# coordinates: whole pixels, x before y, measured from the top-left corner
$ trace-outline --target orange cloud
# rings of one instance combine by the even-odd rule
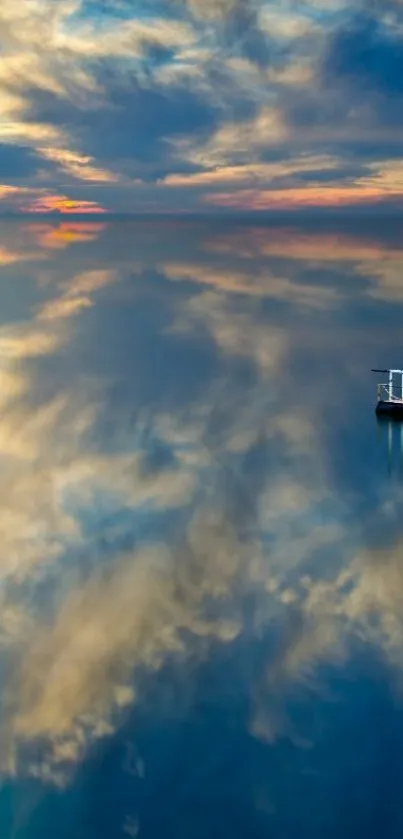
[[[204,247],[214,253],[236,255],[244,259],[254,259],[258,256],[291,258],[299,260],[340,261],[371,261],[400,259],[403,251],[397,247],[385,249],[384,243],[344,234],[303,231],[295,228],[276,228],[272,231],[265,228],[249,228],[246,234],[240,231],[217,235],[205,241]]]
[[[207,203],[218,206],[247,210],[294,209],[306,207],[334,207],[359,203],[369,203],[379,201],[385,198],[385,190],[374,187],[325,187],[320,187],[272,190],[246,189],[231,193],[218,193],[204,196],[203,200]],[[403,198],[403,189],[388,191],[387,197]]]
[[[37,213],[58,212],[64,214],[73,213],[75,214],[80,213],[103,213],[107,211],[95,202],[91,201],[70,199],[66,196],[62,195],[47,195],[38,198],[22,209],[27,212]]]
[[[51,224],[30,224],[25,226],[26,231],[33,234],[38,245],[45,248],[60,249],[65,247],[72,243],[79,242],[88,242],[96,240],[98,236],[107,226],[103,223],[95,223],[81,222],[75,224],[71,222],[64,222],[56,227]]]
[[[14,263],[19,261],[22,257],[19,253],[12,251],[7,248],[0,246],[0,266],[10,265]]]
[[[24,188],[6,184],[0,184],[0,200],[6,199],[10,196],[18,194],[27,194],[33,191],[28,188]]]

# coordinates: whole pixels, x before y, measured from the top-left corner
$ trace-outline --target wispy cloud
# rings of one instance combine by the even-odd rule
[[[333,207],[372,203],[382,200],[385,194],[384,190],[373,187],[341,187],[337,188],[331,187],[312,186],[304,188],[283,190],[279,189],[270,190],[239,190],[235,193],[217,193],[204,196],[205,201],[216,206],[249,210],[285,209],[296,209],[306,207]],[[390,197],[401,198],[401,190],[398,188],[387,191]]]

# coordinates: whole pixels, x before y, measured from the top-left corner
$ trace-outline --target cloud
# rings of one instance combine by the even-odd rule
[[[256,323],[247,313],[231,308],[225,295],[215,291],[208,291],[194,297],[178,316],[174,328],[176,332],[191,332],[197,324],[206,326],[218,349],[229,358],[244,358],[251,361],[263,379],[278,370],[286,351],[286,337],[282,328],[272,329],[269,334],[263,324]],[[192,276],[192,268],[184,267],[182,276],[189,277],[210,284],[219,289],[236,291],[238,279],[236,274],[230,283],[227,276],[214,275],[196,269]],[[168,265],[167,272],[168,276],[178,277],[178,269],[174,265],[171,270]],[[244,290],[244,286],[240,285],[240,290]]]
[[[192,281],[198,284],[210,286],[217,291],[267,298],[277,299],[283,301],[288,300],[296,305],[308,306],[315,308],[329,307],[338,303],[339,296],[336,290],[307,283],[297,283],[287,277],[271,273],[269,269],[261,271],[253,276],[245,271],[213,267],[197,264],[175,264],[165,263],[162,267],[166,277],[172,280]]]
[[[22,260],[29,260],[34,259],[38,256],[34,253],[21,253],[17,251],[14,251],[6,247],[0,246],[0,267],[4,266],[11,265]]]
[[[248,163],[243,165],[219,166],[200,172],[189,174],[168,175],[164,179],[164,184],[175,187],[180,186],[218,186],[228,183],[232,185],[245,182],[257,183],[261,185],[264,181],[268,183],[302,173],[312,173],[313,176],[323,171],[327,173],[333,169],[338,170],[339,160],[330,156],[314,156],[306,155],[299,158],[281,161]]]
[[[96,240],[99,234],[105,229],[105,225],[101,223],[87,222],[83,221],[78,223],[70,222],[63,222],[57,225],[53,224],[46,224],[33,223],[25,226],[25,229],[28,233],[33,234],[38,245],[42,248],[62,249],[75,242],[90,242]]]
[[[224,20],[239,9],[239,0],[217,0],[217,2],[213,2],[213,0],[208,0],[204,3],[199,0],[180,0],[189,10],[193,14],[200,19],[211,20]],[[247,0],[246,5],[253,9],[253,4]]]
[[[343,305],[346,301],[347,289],[298,282],[298,269],[305,264],[307,269],[320,266],[322,272],[332,267],[342,266],[342,272],[351,271],[357,280],[362,279],[361,296],[386,301],[400,300],[402,296],[401,275],[403,264],[403,251],[398,241],[385,247],[380,235],[374,230],[370,236],[362,236],[303,230],[294,227],[276,228],[274,232],[264,227],[255,227],[241,234],[239,230],[213,235],[206,244],[206,250],[222,259],[229,260],[232,267],[197,265],[166,265],[167,277],[186,279],[224,289],[228,292],[247,294],[289,301],[294,304],[323,308]],[[273,273],[273,265],[277,273]]]
[[[298,743],[298,726],[276,713],[288,694],[318,687],[321,662],[346,664],[357,638],[397,666],[401,644],[398,553],[390,520],[381,502],[384,488],[378,473],[368,515],[391,537],[391,549],[386,554],[366,548],[366,533],[354,529],[354,492],[341,486],[331,458],[341,456],[329,442],[324,406],[335,411],[348,384],[362,381],[362,360],[378,342],[384,323],[374,322],[370,336],[354,324],[357,301],[369,305],[379,266],[398,260],[400,243],[381,247],[378,224],[361,234],[315,229],[209,226],[184,222],[179,234],[176,222],[96,225],[74,239],[78,224],[64,220],[59,226],[30,221],[19,238],[47,247],[42,262],[32,262],[37,294],[26,317],[0,331],[1,558],[0,647],[12,665],[2,719],[1,769],[4,775],[27,775],[63,786],[95,740],[112,736],[134,703],[142,710],[144,678],[158,687],[157,670],[174,667],[187,682],[211,653],[239,663],[240,650],[258,646],[263,654],[247,681],[251,732],[272,742],[281,736]],[[68,248],[52,248],[51,230],[67,236]],[[302,303],[315,298],[325,302],[318,318]],[[175,379],[181,379],[173,403],[163,399]],[[158,400],[142,383],[157,378]],[[191,390],[186,382],[186,362],[199,388]],[[140,353],[131,341],[145,323]],[[301,382],[295,374],[295,359],[307,371]],[[159,379],[156,372],[165,356],[170,360]],[[339,305],[326,311],[335,290]],[[203,345],[203,366],[194,364]],[[364,259],[371,268],[363,281]],[[401,500],[395,493],[396,520]],[[327,376],[317,375],[322,362]],[[357,354],[351,359],[352,336]]]
[[[179,150],[186,154],[190,162],[203,167],[208,167],[224,165],[229,162],[244,161],[250,154],[251,149],[267,148],[271,145],[275,147],[278,143],[287,139],[287,128],[284,123],[281,111],[274,107],[263,107],[253,119],[234,122],[225,122],[220,125],[216,132],[211,135],[206,144],[194,146],[190,143],[183,145],[179,144]]]
[[[31,190],[28,188],[18,187],[4,184],[0,184],[0,200],[6,200],[9,196],[30,194]]]
[[[61,3],[57,13],[48,4],[22,3],[18,14],[14,15],[9,5],[2,13],[5,29],[5,53],[0,62],[0,90],[2,85],[9,117],[1,133],[8,141],[23,139],[36,146],[36,155],[31,154],[33,161],[43,160],[42,169],[49,169],[49,160],[55,164],[51,184],[62,183],[59,172],[74,179],[99,183],[113,183],[120,177],[97,162],[124,158],[119,164],[121,172],[124,160],[146,155],[147,141],[158,143],[160,133],[192,130],[192,113],[198,120],[196,99],[177,89],[176,96],[182,100],[175,108],[175,94],[172,100],[150,88],[144,91],[133,68],[113,80],[114,72],[102,67],[100,61],[110,59],[127,60],[130,66],[151,48],[172,49],[191,45],[193,38],[191,27],[183,22],[165,19],[116,21],[105,28],[90,19],[80,23],[72,23],[80,4]],[[203,120],[209,111],[199,103]],[[88,106],[87,98],[88,90],[94,98]],[[138,137],[137,152],[132,143]],[[158,125],[157,111],[163,121]],[[135,87],[139,102],[136,108]],[[37,111],[38,119],[33,116],[33,110]],[[155,146],[153,153],[155,158],[158,150]]]
[[[272,257],[292,259],[302,263],[306,262],[319,263],[332,262],[336,263],[365,261],[369,265],[372,261],[384,264],[388,259],[397,260],[401,257],[401,249],[396,243],[386,249],[381,239],[374,234],[370,237],[344,232],[333,232],[304,229],[294,226],[276,227],[274,232],[265,227],[253,227],[242,233],[238,230],[212,235],[206,243],[206,249],[212,253],[225,254],[227,258],[234,257],[249,260],[261,257]]]
[[[56,195],[44,188],[12,186],[10,185],[0,185],[0,199],[3,203],[3,210],[6,212],[39,213],[60,213],[64,214],[73,213],[96,213],[102,213],[106,210],[95,201],[73,199],[64,194]]]
[[[167,138],[205,131],[215,123],[215,109],[198,95],[181,87],[171,87],[168,93],[163,90],[143,88],[134,76],[128,76],[124,82],[118,77],[106,73],[103,83],[107,88],[107,98],[103,107],[92,112],[84,113],[72,102],[66,106],[60,98],[51,95],[32,97],[33,116],[36,121],[45,119],[79,133],[83,153],[94,158],[105,166],[118,159],[122,168],[127,167],[127,174],[136,175],[141,174],[141,164],[157,172],[164,166],[164,157],[168,158]]]
[[[146,15],[128,3],[116,3],[60,2],[56,10],[51,0],[22,0],[17,11],[7,0],[0,12],[4,48],[0,57],[0,100],[3,118],[0,134],[0,170],[4,158],[4,185],[33,189],[81,203],[79,212],[92,212],[98,205],[114,211],[199,209],[205,213],[211,201],[224,209],[265,209],[268,196],[245,193],[241,184],[250,185],[261,175],[273,183],[275,163],[279,168],[278,177],[291,179],[285,186],[307,190],[306,201],[295,192],[277,196],[274,206],[303,208],[312,204],[312,187],[328,187],[328,193],[316,193],[318,204],[376,204],[379,196],[368,187],[356,196],[351,192],[370,164],[399,156],[402,130],[398,112],[401,27],[397,3],[389,3],[384,13],[376,7],[364,13],[360,4],[310,2],[277,6],[260,1],[219,0],[213,3],[196,0],[165,0],[152,4]],[[329,168],[308,172],[285,172],[289,161],[304,158],[333,160]],[[221,167],[222,181],[229,185],[229,196],[214,197],[220,177],[217,167]],[[19,196],[9,193],[11,207],[20,212]],[[396,189],[383,199],[390,202],[401,195]],[[333,190],[335,179],[342,195]]]
[[[105,268],[80,271],[51,287],[32,319],[2,331],[0,343],[4,369],[0,430],[0,446],[4,466],[0,494],[7,493],[1,512],[2,554],[0,571],[3,581],[18,582],[20,596],[2,608],[0,640],[14,660],[15,683],[9,683],[7,723],[3,718],[1,771],[18,774],[25,747],[36,741],[46,743],[42,758],[27,759],[24,772],[62,785],[91,740],[112,733],[115,718],[137,695],[129,680],[136,666],[158,669],[167,655],[203,654],[211,642],[229,643],[239,632],[239,611],[236,603],[225,616],[207,614],[206,601],[225,598],[232,580],[243,574],[245,551],[232,524],[231,497],[223,505],[206,503],[192,518],[185,537],[173,547],[129,548],[124,545],[136,519],[140,531],[142,517],[166,516],[167,510],[188,508],[196,491],[202,490],[206,465],[216,471],[209,403],[187,420],[157,412],[151,428],[147,416],[125,435],[119,428],[118,450],[88,452],[89,433],[105,414],[105,379],[91,377],[87,368],[71,386],[59,373],[51,380],[46,372],[48,362],[76,345],[74,324],[87,313],[92,297],[110,286],[116,276]],[[55,622],[40,611],[26,609],[25,591],[35,591],[35,580],[52,580],[54,573],[67,584]],[[113,546],[114,561],[108,573],[99,551],[97,523],[93,540],[91,519],[102,496],[113,517],[104,534]],[[249,320],[244,316],[233,328],[233,338],[224,322],[215,333],[229,357],[236,354],[237,333],[244,335]],[[251,357],[268,370],[275,367],[273,336],[258,353],[250,324]],[[84,552],[90,563],[88,579],[76,586],[77,560]],[[237,528],[247,521],[247,509],[237,516]],[[68,555],[71,576],[68,584],[63,568]],[[157,519],[152,519],[152,543],[158,532]],[[121,543],[120,558],[115,553],[115,540]],[[150,445],[153,435],[160,441],[157,449]],[[238,420],[247,426],[247,418],[238,411]],[[98,559],[95,575],[90,556]],[[37,404],[38,387],[45,391]]]
[[[82,181],[93,181],[99,183],[105,183],[117,181],[118,177],[110,172],[95,167],[91,165],[92,161],[90,157],[81,155],[64,149],[53,148],[49,147],[41,147],[40,152],[42,157],[48,160],[53,161],[59,165],[63,171]]]
[[[33,213],[47,213],[58,212],[64,214],[82,214],[101,213],[106,212],[104,208],[99,206],[97,202],[84,200],[78,200],[72,199],[64,195],[45,195],[34,199],[23,206],[23,211]]]
[[[385,197],[384,190],[373,187],[369,188],[357,186],[353,187],[338,188],[315,186],[307,187],[302,189],[252,190],[239,190],[235,193],[216,193],[203,196],[205,202],[216,206],[248,210],[289,209],[296,209],[306,207],[333,207],[376,203]],[[388,197],[402,198],[401,188],[390,189]]]
[[[71,732],[77,720],[89,713],[99,719],[107,714],[115,691],[120,686],[110,684],[108,675],[109,665],[113,662],[117,673],[120,668],[123,686],[136,660],[155,668],[168,651],[175,652],[183,647],[179,630],[186,628],[198,635],[221,634],[229,639],[237,633],[237,628],[226,621],[209,621],[204,619],[201,611],[206,591],[225,588],[227,578],[234,572],[239,560],[227,556],[224,543],[221,568],[217,567],[211,582],[199,588],[193,585],[192,577],[204,544],[194,543],[194,559],[190,553],[181,563],[179,555],[173,568],[168,555],[161,551],[150,551],[138,556],[122,558],[110,575],[92,579],[82,592],[75,591],[67,601],[48,643],[45,637],[38,638],[37,653],[33,650],[27,673],[23,675],[21,715],[16,724],[18,733],[34,737],[46,733],[56,739]],[[47,679],[45,691],[38,670],[56,667],[55,678]],[[27,699],[31,707],[28,713],[23,709]],[[183,578],[177,578],[180,565]],[[116,655],[122,660],[119,667]],[[196,536],[202,537],[199,528]],[[64,690],[59,692],[63,681]]]
[[[279,8],[275,8],[272,3],[262,7],[260,18],[262,28],[269,34],[282,40],[294,40],[310,34],[317,36],[321,33],[321,28],[317,21],[315,22],[313,18],[298,12]]]

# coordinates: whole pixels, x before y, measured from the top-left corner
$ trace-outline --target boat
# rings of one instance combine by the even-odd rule
[[[387,382],[382,382],[377,385],[377,395],[376,414],[380,416],[388,416],[397,419],[403,420],[403,370],[397,369],[372,369],[371,372],[387,374],[388,378]]]

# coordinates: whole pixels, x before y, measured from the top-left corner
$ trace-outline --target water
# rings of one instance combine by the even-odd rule
[[[377,378],[369,368],[403,366],[403,256],[398,222],[345,220],[270,224],[212,221],[52,222],[34,219],[0,225],[0,543],[0,821],[3,839],[112,839],[125,836],[155,839],[334,837],[401,837],[403,619],[402,515],[403,438],[399,425],[377,424],[374,412]]]

